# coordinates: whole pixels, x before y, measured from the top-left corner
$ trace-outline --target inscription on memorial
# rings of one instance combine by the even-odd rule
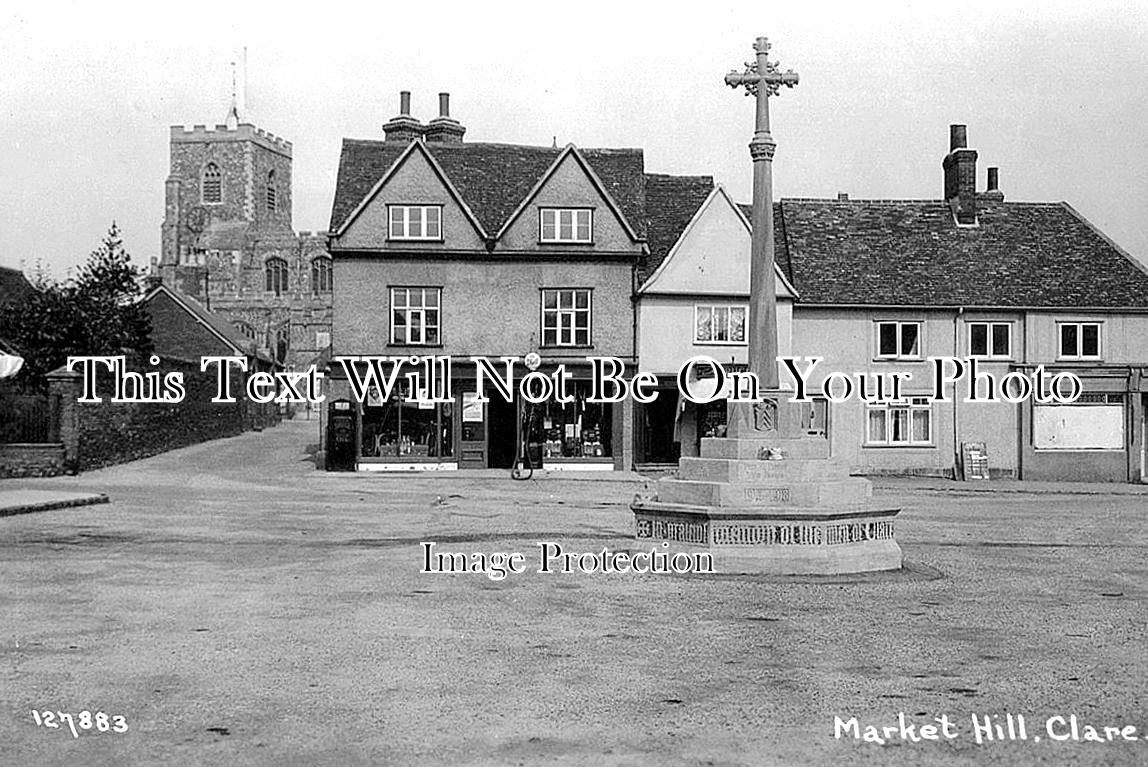
[[[636,537],[676,542],[704,544],[708,543],[708,523],[702,523],[657,519],[645,519],[639,518],[636,522]]]
[[[791,488],[787,487],[771,488],[760,488],[748,487],[744,489],[746,501],[750,503],[789,503],[791,500]]]
[[[714,545],[747,545],[751,546],[794,545],[813,546],[822,545],[824,538],[823,528],[814,525],[715,525],[713,532]]]
[[[826,544],[833,545],[856,543],[869,540],[885,540],[894,538],[894,522],[885,520],[864,522],[826,526]]]

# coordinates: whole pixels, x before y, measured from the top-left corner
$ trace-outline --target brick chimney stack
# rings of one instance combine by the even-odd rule
[[[439,93],[439,116],[429,122],[425,130],[425,137],[427,142],[452,143],[461,143],[466,129],[458,121],[451,118],[449,112],[449,93]]]
[[[400,91],[400,114],[383,125],[385,140],[406,143],[420,139],[426,128],[416,119],[410,115],[410,91]]]
[[[1003,193],[999,188],[999,168],[995,167],[989,167],[987,173],[987,187],[983,196],[998,201],[1003,201],[1004,197]]]
[[[977,151],[967,148],[967,129],[965,125],[953,124],[950,128],[950,151],[943,161],[944,179],[944,198],[949,204],[958,224],[976,224],[976,169]]]

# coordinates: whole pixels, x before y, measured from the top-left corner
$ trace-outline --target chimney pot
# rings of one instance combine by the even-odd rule
[[[967,147],[967,126],[962,124],[950,124],[950,152],[954,150]]]
[[[449,93],[444,92],[439,94],[439,117],[449,117],[449,100],[450,96]]]
[[[999,188],[999,167],[989,167],[988,172],[987,191],[997,191]]]
[[[405,90],[400,92],[400,115],[410,115],[410,100],[411,92]]]

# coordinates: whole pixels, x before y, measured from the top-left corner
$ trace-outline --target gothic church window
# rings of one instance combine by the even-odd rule
[[[311,280],[312,286],[312,293],[316,295],[332,292],[332,263],[330,258],[325,256],[318,256],[312,260]]]
[[[238,320],[233,322],[233,324],[238,331],[247,338],[254,341],[256,337],[256,331],[249,323]]]
[[[279,297],[288,291],[288,267],[286,261],[280,258],[269,258],[265,264],[265,291]]]
[[[277,210],[277,195],[275,171],[271,170],[268,174],[266,188],[266,206],[269,211],[274,212]]]
[[[202,180],[201,194],[203,203],[208,204],[217,204],[222,202],[222,197],[221,174],[219,167],[214,163],[208,163],[204,168]]]
[[[276,361],[282,364],[286,363],[289,347],[289,341],[290,335],[288,326],[283,326],[276,331],[275,355]]]

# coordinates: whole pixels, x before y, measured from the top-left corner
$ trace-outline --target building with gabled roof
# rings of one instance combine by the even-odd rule
[[[782,199],[774,204],[777,269],[780,354],[823,358],[809,378],[818,400],[808,415],[809,429],[833,440],[833,452],[863,474],[961,475],[969,450],[986,455],[992,475],[1037,479],[1140,481],[1146,476],[1144,443],[1148,360],[1148,271],[1066,203],[1005,201],[997,168],[989,168],[986,190],[976,191],[976,152],[966,146],[965,126],[953,126],[941,200]],[[683,233],[639,290],[639,355],[641,367],[671,368],[672,361],[703,353],[736,368],[749,342],[737,307],[748,301],[748,277],[719,305],[707,283],[719,262],[730,272],[748,273],[748,220],[728,215],[722,221],[704,206]],[[1079,376],[1085,391],[1074,404],[966,402],[968,373],[948,402],[934,402],[933,356],[975,360],[979,370],[1000,381],[1011,372],[1029,377],[1037,367]],[[827,405],[824,378],[834,371],[875,381],[897,371],[911,374],[898,401],[868,405],[856,399]],[[724,402],[676,408],[675,429],[682,454],[696,454],[698,437],[722,429]],[[720,349],[713,349],[718,311],[728,324]],[[708,218],[711,230],[701,236],[695,227]],[[657,278],[671,270],[681,276],[675,282]],[[988,395],[988,381],[982,378],[981,397]],[[669,342],[684,335],[693,343]],[[664,307],[677,300],[676,313]]]
[[[619,358],[631,374],[635,366],[633,285],[635,269],[646,255],[645,173],[642,150],[562,148],[463,142],[464,128],[450,117],[448,96],[441,94],[439,117],[424,126],[409,114],[409,94],[402,94],[400,115],[385,124],[383,141],[345,140],[332,212],[330,251],[339,288],[334,297],[333,355],[448,355],[453,358],[541,355],[543,373],[552,374],[562,365],[571,375],[571,401],[526,408],[519,397],[509,404],[498,394],[483,404],[470,363],[455,369],[455,401],[445,404],[403,402],[401,394],[371,396],[357,411],[356,465],[364,469],[484,467],[510,467],[522,415],[528,416],[534,452],[549,468],[610,469],[630,466],[632,402],[589,404],[589,355]],[[350,393],[338,367],[332,370],[333,398],[349,399]]]

